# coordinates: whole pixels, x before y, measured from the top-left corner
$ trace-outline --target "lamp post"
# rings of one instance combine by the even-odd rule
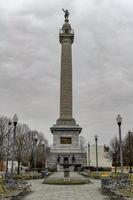
[[[121,171],[121,178],[123,175],[123,160],[122,147],[121,133],[121,132],[122,116],[121,118],[120,114],[118,114],[117,118],[116,118],[119,130],[119,139],[120,153],[120,157]]]
[[[132,173],[132,165],[131,152],[131,132],[130,131],[128,132],[129,136],[129,162],[130,168],[129,173]]]
[[[95,139],[96,147],[96,170],[98,176],[98,152],[97,145],[98,137],[99,136],[95,135]]]
[[[36,147],[38,139],[37,135],[35,135],[33,143],[34,145],[34,173],[36,169]]]
[[[45,169],[45,143],[46,142],[42,141],[43,153],[43,169]]]
[[[18,120],[18,118],[16,114],[13,116],[12,122],[13,121],[14,128],[13,132],[13,136],[12,149],[12,159],[11,172],[11,177],[13,180],[14,166],[14,161],[15,147],[16,133],[16,128]]]
[[[90,143],[88,141],[88,159],[89,171],[90,169]]]
[[[9,152],[9,141],[10,133],[11,127],[10,129],[12,122],[9,118],[8,124],[8,128],[7,137],[8,135],[7,142],[7,153],[6,166],[6,176],[8,172],[8,166]]]

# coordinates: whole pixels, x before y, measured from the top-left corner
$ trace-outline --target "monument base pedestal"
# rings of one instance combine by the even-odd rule
[[[66,125],[71,126],[75,126],[76,124],[76,120],[73,118],[59,118],[58,120],[57,118],[56,125],[59,126]]]
[[[62,123],[67,122],[66,119],[58,119],[56,124],[51,127],[51,131],[53,135],[53,146],[51,149],[50,155],[48,160],[47,161],[47,166],[50,168],[56,168],[57,166],[58,171],[63,171],[64,168],[66,164],[67,164],[69,168],[77,169],[78,168],[82,166],[85,166],[86,164],[87,157],[86,152],[82,151],[81,150],[79,144],[79,135],[82,129],[79,125],[77,125],[74,119],[68,119],[68,124],[63,125],[65,124]]]

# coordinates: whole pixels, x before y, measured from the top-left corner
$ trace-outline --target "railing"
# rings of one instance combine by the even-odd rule
[[[65,30],[59,29],[59,32],[60,34],[64,33],[65,34],[66,33]],[[74,29],[72,29],[67,31],[69,32],[67,33],[74,34]]]

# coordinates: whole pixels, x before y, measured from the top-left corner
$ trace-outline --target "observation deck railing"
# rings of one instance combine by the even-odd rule
[[[65,30],[59,29],[59,34],[63,34],[64,33],[65,34],[66,33]],[[67,33],[74,34],[74,29],[70,29],[72,30],[68,30]]]

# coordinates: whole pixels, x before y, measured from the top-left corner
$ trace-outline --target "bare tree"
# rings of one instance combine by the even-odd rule
[[[130,168],[133,166],[133,132],[128,132],[125,137],[123,143],[123,157],[124,165],[126,166],[130,166]],[[132,169],[130,169],[131,170],[132,172]]]
[[[17,172],[19,175],[20,171],[20,165],[22,161],[25,154],[27,154],[29,147],[30,149],[29,144],[27,140],[27,135],[30,130],[28,126],[29,125],[23,124],[18,124],[17,128],[16,141],[15,140],[16,152],[15,150],[16,154],[16,158],[18,163],[18,167]]]
[[[46,147],[48,144],[48,142],[42,133],[39,133],[39,132],[35,130],[36,131],[31,131],[27,125],[25,124],[19,124],[17,128],[16,143],[16,158],[18,162],[18,169],[17,171],[19,175],[20,171],[20,163],[22,162],[27,164],[28,162],[29,161],[30,161],[30,165],[32,169],[33,168],[34,162],[34,158],[35,154],[34,150],[36,151],[37,162],[37,166],[40,167],[42,167],[43,161],[43,150],[42,141],[44,141]],[[35,135],[37,135],[37,140],[36,149],[34,149],[34,144],[33,145]]]
[[[29,163],[30,165],[30,169],[31,171],[34,167],[35,157],[35,152],[36,154],[36,161],[37,167],[42,167],[44,161],[43,160],[44,155],[42,154],[44,153],[43,148],[42,142],[44,142],[45,146],[45,152],[46,154],[46,150],[48,146],[48,142],[43,133],[41,133],[35,130],[29,130],[25,136],[26,142],[26,147],[24,151],[25,153],[23,155],[22,159],[22,163],[26,165]],[[36,135],[37,136],[37,140],[36,149],[35,146],[34,139]]]
[[[45,162],[47,157],[48,157],[48,150],[47,152],[48,146],[48,142],[43,133],[39,132],[38,135],[38,142],[36,151],[37,157],[37,167],[39,168],[43,168]]]
[[[7,117],[3,116],[1,116],[0,119],[0,161],[6,158],[7,152],[7,147],[8,133],[8,123],[9,119]]]
[[[106,156],[107,158],[112,159],[112,165],[116,166],[115,167],[115,174],[116,172],[117,166],[119,165],[120,161],[119,157],[120,159],[120,154],[119,141],[117,137],[115,137],[111,139],[110,144],[108,148],[108,151],[106,151]]]
[[[30,130],[27,135],[27,146],[30,147],[26,149],[28,149],[27,153],[24,158],[23,162],[24,164],[29,163],[30,167],[29,165],[30,170],[33,169],[34,165],[34,138],[36,134],[38,137],[38,131],[34,130]]]
[[[29,129],[28,125],[24,124],[17,124],[16,130],[15,143],[15,153],[14,157],[15,157],[18,163],[18,167],[17,171],[19,175],[20,171],[20,164],[23,163],[27,165],[30,161],[30,165],[31,169],[33,167],[34,157],[34,145],[33,140],[34,142],[34,137],[36,134],[38,138],[38,142],[36,147],[37,163],[43,163],[43,154],[42,141],[44,141],[45,147],[45,151],[47,146],[48,148],[48,142],[43,133],[39,133],[38,131],[34,130],[35,131]],[[0,119],[0,161],[6,160],[7,162],[7,167],[8,165],[8,159],[10,159],[11,158],[13,141],[13,130],[14,129],[13,124],[13,123],[9,130],[9,120],[11,126],[11,120],[8,118],[4,116],[1,116]]]

